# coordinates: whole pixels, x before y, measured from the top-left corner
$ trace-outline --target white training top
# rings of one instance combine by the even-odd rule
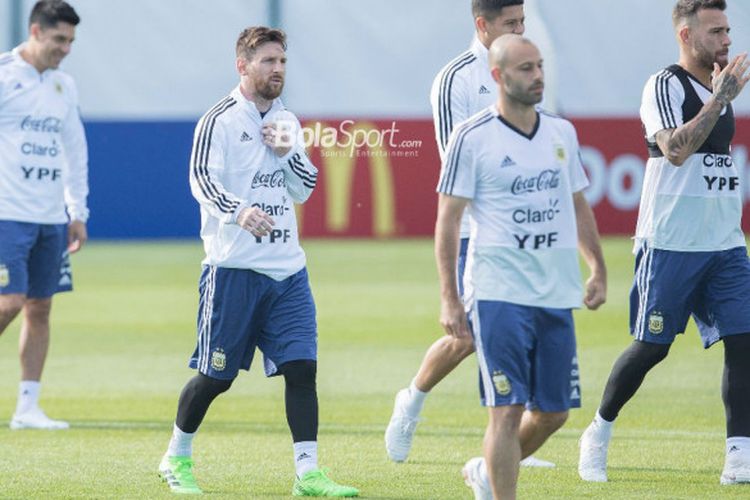
[[[441,160],[443,162],[450,135],[455,126],[480,111],[495,103],[497,99],[497,85],[491,76],[488,58],[488,50],[475,35],[469,50],[449,62],[435,77],[430,94],[436,137]],[[470,230],[468,209],[466,210],[461,223],[461,238],[468,238]]]
[[[636,231],[636,252],[644,240],[653,248],[676,251],[718,251],[745,245],[745,237],[741,229],[742,201],[741,177],[730,155],[730,145],[734,132],[734,119],[731,106],[724,109],[720,118],[706,142],[679,167],[672,164],[664,157],[656,144],[655,137],[660,130],[677,128],[693,118],[711,95],[711,91],[678,66],[673,65],[650,77],[644,88],[640,112],[651,157],[647,162]]]
[[[577,136],[571,122],[539,111],[537,126],[531,134],[526,135],[503,119],[493,105],[458,126],[450,140],[437,191],[444,194],[471,200],[471,229],[469,253],[464,280],[465,300],[492,300],[539,307],[562,308],[581,307],[582,289],[577,250],[577,222],[572,194],[586,188],[588,182],[580,160]]]
[[[203,264],[229,268],[250,269],[281,281],[305,267],[305,254],[299,244],[297,223],[293,202],[302,203],[307,200],[316,184],[317,170],[308,159],[303,146],[298,139],[289,154],[281,158],[262,142],[261,129],[264,124],[281,121],[292,122],[298,132],[301,127],[296,117],[284,108],[281,100],[276,99],[263,119],[253,102],[245,99],[238,87],[202,116],[196,127],[190,166],[190,184],[192,192],[201,207],[201,233],[206,254]],[[236,224],[237,215],[246,207],[260,207],[276,222],[270,235],[258,238]]]
[[[71,219],[86,222],[89,212],[86,203],[88,192],[88,156],[84,129],[79,115],[77,90],[72,77],[57,69],[48,69],[41,74],[21,57],[22,45],[9,52],[0,54],[0,219],[43,224],[62,224]]]

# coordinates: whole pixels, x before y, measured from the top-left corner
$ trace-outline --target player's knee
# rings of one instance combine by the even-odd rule
[[[48,323],[50,315],[52,302],[51,298],[44,299],[27,299],[23,306],[25,319],[31,323],[44,324]]]
[[[507,406],[491,407],[489,414],[489,427],[502,432],[510,430],[516,432],[520,426],[524,410],[523,405],[505,405]]]
[[[453,337],[452,344],[451,343],[453,355],[458,359],[461,360],[465,358],[473,353],[475,349],[473,338],[471,337],[463,338],[465,337]]]
[[[562,412],[544,412],[540,414],[542,424],[548,431],[553,432],[561,428],[566,422],[569,416],[569,412],[566,411]]]
[[[313,360],[296,360],[284,364],[280,367],[280,371],[284,377],[287,385],[310,388],[314,389],[316,384],[317,362]]]
[[[14,294],[12,295],[8,295],[0,296],[0,325],[8,324],[18,315],[23,308],[26,300],[24,296]]]
[[[185,393],[188,394],[206,396],[213,398],[226,391],[231,387],[233,380],[225,380],[213,378],[200,373],[199,373],[189,381],[185,388]]]
[[[639,341],[634,341],[632,345],[632,354],[646,364],[650,366],[654,366],[666,358],[671,346],[670,344],[658,344]]]

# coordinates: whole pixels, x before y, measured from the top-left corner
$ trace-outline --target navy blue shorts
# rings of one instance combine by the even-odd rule
[[[457,262],[457,278],[459,294],[459,297],[463,297],[464,289],[464,284],[463,282],[467,257],[467,251],[469,242],[469,238],[461,238],[460,243],[459,252]]]
[[[525,405],[527,409],[549,412],[563,412],[573,407],[580,407],[581,401],[574,324],[571,310],[525,306],[499,301],[481,301],[476,301],[471,311],[471,320],[479,368],[479,382],[481,402],[485,406],[492,407],[512,405]]]
[[[0,220],[0,294],[21,294],[31,298],[43,299],[51,297],[56,293],[72,290],[72,278],[67,247],[67,224],[40,224]]]
[[[712,252],[684,252],[655,249],[643,245],[636,257],[635,274],[630,296],[630,332],[637,340],[659,344],[671,344],[677,334],[683,333],[692,314],[706,349],[726,336],[750,333],[750,260],[744,247]]]
[[[257,346],[264,355],[264,369],[267,376],[277,375],[279,366],[294,360],[317,360],[317,338],[316,311],[305,268],[281,282],[251,270],[223,268],[214,266],[204,266],[199,285],[200,296],[197,325],[198,329],[197,346],[188,365],[203,374],[213,378],[231,380],[237,376],[239,369],[249,370]]]

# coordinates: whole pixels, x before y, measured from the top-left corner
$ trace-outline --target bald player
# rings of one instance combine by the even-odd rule
[[[543,96],[544,78],[541,53],[533,43],[519,35],[509,34],[496,39],[490,47],[489,62],[498,93],[497,102],[456,127],[449,143],[439,181],[439,205],[435,236],[436,255],[441,289],[441,323],[449,336],[461,338],[473,337],[479,365],[481,402],[489,408],[489,420],[484,439],[484,457],[469,459],[463,470],[464,478],[478,499],[515,498],[519,462],[540,447],[566,421],[569,408],[581,406],[572,310],[581,306],[583,291],[578,261],[577,246],[591,271],[582,302],[590,309],[597,309],[606,299],[606,271],[594,216],[581,191],[589,184],[580,161],[576,132],[570,122],[536,109]],[[458,255],[461,214],[469,206],[471,231],[464,282],[464,303],[459,295],[455,270]],[[467,323],[467,309],[472,330]]]
[[[490,72],[489,49],[493,41],[503,34],[525,34],[524,0],[471,0],[471,7],[475,28],[475,37],[469,49],[448,63],[435,77],[430,95],[439,154],[444,159],[450,135],[454,127],[476,113],[485,109],[497,100],[496,88]],[[416,429],[425,400],[432,390],[457,366],[474,351],[472,339],[443,335],[429,347],[411,383],[396,394],[393,412],[385,433],[385,443],[388,457],[395,462],[406,462],[411,450]],[[461,241],[457,266],[459,293],[462,293],[462,283],[469,238],[469,227],[468,214],[463,215],[460,234]],[[540,467],[555,467],[554,463],[530,456],[523,460],[522,465]]]

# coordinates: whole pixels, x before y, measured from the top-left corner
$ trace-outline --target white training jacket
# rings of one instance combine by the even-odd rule
[[[190,188],[201,208],[201,234],[206,254],[203,264],[228,268],[249,269],[280,281],[305,268],[305,254],[299,244],[297,222],[293,203],[305,203],[316,185],[317,170],[307,157],[299,133],[291,151],[281,158],[262,142],[261,129],[265,123],[283,122],[285,127],[291,123],[299,132],[300,124],[296,117],[285,109],[280,99],[276,99],[267,113],[262,117],[253,102],[247,100],[237,87],[203,116],[196,127],[190,164]],[[236,218],[245,207],[259,207],[275,221],[272,233],[259,239],[237,225]]]
[[[59,224],[74,220],[87,221],[89,213],[86,202],[88,191],[88,155],[84,129],[79,115],[77,90],[72,77],[57,69],[48,69],[41,74],[21,57],[23,45],[0,55],[0,219],[43,224]]]
[[[497,101],[497,86],[491,75],[488,59],[488,50],[475,35],[469,49],[444,66],[434,79],[430,95],[435,131],[441,162],[445,161],[445,155],[450,136],[455,126],[488,107]],[[469,209],[463,215],[460,231],[461,238],[468,238],[470,234]]]

